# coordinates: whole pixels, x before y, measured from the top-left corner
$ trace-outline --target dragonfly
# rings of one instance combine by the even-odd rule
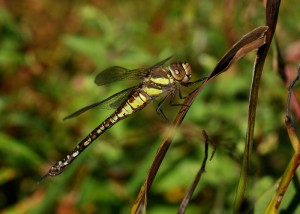
[[[201,80],[190,82],[191,76],[191,68],[188,62],[176,62],[165,66],[163,65],[173,57],[171,56],[148,68],[140,68],[131,70],[123,67],[117,66],[109,67],[98,74],[95,79],[95,83],[99,86],[108,84],[122,80],[140,80],[139,84],[121,91],[99,102],[84,107],[64,118],[64,120],[73,118],[93,108],[100,107],[107,107],[116,109],[113,113],[92,131],[66,156],[51,167],[46,174],[42,176],[38,182],[39,183],[49,176],[52,177],[59,175],[96,139],[115,124],[120,121],[141,110],[151,102],[159,97],[163,97],[159,103],[156,110],[163,118],[167,119],[162,110],[162,106],[169,97],[170,101],[170,105],[183,105],[173,103],[175,95],[178,94],[181,99],[183,98],[180,90],[180,86],[184,86],[187,87]]]

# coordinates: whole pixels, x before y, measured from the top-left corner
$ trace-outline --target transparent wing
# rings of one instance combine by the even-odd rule
[[[150,67],[149,69],[153,69],[159,67],[160,67],[172,58],[174,56],[169,56],[169,57],[165,59]]]
[[[110,67],[104,70],[97,75],[95,79],[95,83],[100,86],[102,85],[109,84],[113,82],[125,80],[134,80],[143,79],[148,74],[150,70],[161,66],[166,62],[172,58],[172,56],[170,56],[162,61],[148,68],[143,68],[135,69],[131,70],[123,67],[117,66]]]
[[[119,107],[126,99],[128,99],[129,94],[131,93],[138,88],[138,86],[134,86],[121,91],[103,100],[87,106],[82,108],[75,112],[64,118],[62,119],[65,120],[70,119],[79,115],[89,110],[98,107],[96,108],[111,109],[115,109]]]
[[[131,80],[142,79],[146,76],[148,72],[147,69],[138,69],[130,70],[122,67],[116,66],[112,66],[114,67],[110,67],[104,70],[96,76],[95,81],[96,84],[100,86],[103,85],[112,83],[118,81],[127,80]]]

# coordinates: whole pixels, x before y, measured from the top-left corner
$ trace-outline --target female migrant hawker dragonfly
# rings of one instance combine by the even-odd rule
[[[99,86],[126,79],[138,79],[142,80],[140,84],[121,91],[99,102],[92,104],[81,109],[63,119],[69,119],[77,116],[90,109],[97,107],[102,107],[106,106],[117,109],[108,118],[92,131],[76,146],[74,150],[63,159],[52,166],[46,174],[40,178],[39,183],[49,176],[53,177],[62,173],[65,169],[84,150],[97,138],[119,121],[126,118],[136,112],[141,110],[155,99],[159,97],[164,97],[158,105],[156,111],[166,119],[166,118],[161,109],[162,106],[168,97],[171,105],[176,94],[178,94],[181,99],[180,85],[181,85],[186,87],[196,82],[189,82],[191,75],[191,66],[187,63],[172,63],[167,66],[162,66],[172,57],[169,57],[164,60],[148,68],[142,68],[130,70],[122,67],[116,66],[110,67],[99,73],[95,79],[95,83]]]

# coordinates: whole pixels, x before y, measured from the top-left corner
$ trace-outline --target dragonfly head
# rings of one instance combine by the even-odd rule
[[[189,64],[190,63],[173,63],[168,67],[171,73],[175,80],[179,81],[180,82],[186,83],[190,80],[191,76],[191,68]]]

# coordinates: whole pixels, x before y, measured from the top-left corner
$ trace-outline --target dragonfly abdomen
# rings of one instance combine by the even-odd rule
[[[143,91],[137,90],[110,116],[96,128],[92,131],[77,145],[73,151],[62,160],[58,162],[53,166],[50,169],[46,175],[41,178],[41,180],[48,176],[56,176],[62,173],[67,166],[85,149],[97,138],[116,123],[121,120],[142,109],[151,101],[151,97],[150,97]]]
[[[149,103],[152,101],[152,98],[142,90],[137,90],[120,106],[110,118],[113,120],[115,119],[114,116],[115,115],[119,120],[123,119],[128,116],[142,109]]]

